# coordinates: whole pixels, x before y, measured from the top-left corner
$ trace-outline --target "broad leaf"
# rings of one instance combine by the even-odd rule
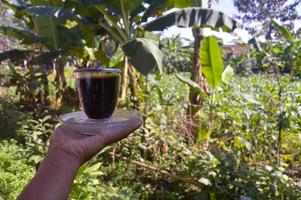
[[[48,11],[43,13],[44,4],[48,3],[42,0],[32,0],[34,5],[38,5],[40,6],[30,7],[23,10],[28,14],[33,15],[33,18],[35,22],[35,28],[37,32],[38,35],[42,37],[45,41],[45,44],[47,48],[53,50],[57,50],[58,48],[58,40],[56,27],[55,20],[52,16],[46,15],[51,11],[47,10]]]
[[[182,82],[186,84],[190,87],[194,89],[196,91],[198,91],[198,93],[204,96],[207,95],[207,94],[199,84],[195,82],[190,79],[183,76],[179,74],[176,74],[176,77]]]
[[[44,1],[40,2],[42,0],[35,0],[36,2],[35,6],[36,5],[40,5],[41,6],[36,6],[30,7],[25,9],[25,12],[34,16],[35,16],[36,23],[38,28],[38,31],[39,35],[43,37],[47,41],[47,45],[49,49],[54,50],[58,50],[61,45],[62,45],[61,42],[58,37],[58,33],[57,26],[63,24],[67,20],[73,20],[81,23],[81,19],[72,12],[74,11],[67,9],[63,9],[59,7],[48,6],[47,4],[43,6]],[[63,44],[66,42],[62,40]]]
[[[76,27],[71,29],[69,29],[64,26],[60,26],[62,25],[58,26],[57,27],[57,31],[62,40],[64,40],[65,43],[68,43],[80,46],[82,47],[84,45],[82,40],[81,35],[80,29]]]
[[[16,28],[12,27],[4,26],[0,26],[0,33],[6,36],[17,38],[17,39],[22,40],[23,43],[26,44],[32,44],[40,42],[42,42],[42,38],[41,38],[35,34],[29,31]]]
[[[28,64],[31,65],[38,65],[48,63],[48,62],[53,60],[60,56],[64,52],[60,51],[53,51],[55,52],[51,52],[43,53],[40,55],[31,59]]]
[[[67,9],[63,9],[58,7],[46,6],[32,6],[34,7],[29,7],[24,10],[26,12],[32,15],[37,16],[53,17],[65,20],[71,19],[75,19],[78,18],[74,15],[73,11]]]
[[[201,44],[200,55],[200,59],[202,71],[205,77],[208,84],[215,88],[220,84],[224,68],[223,61],[221,55],[221,51],[218,45],[217,39],[215,37],[211,36],[203,39]]]
[[[157,66],[160,71],[162,71],[162,62],[163,56],[161,52],[156,44],[156,42],[152,40],[143,38],[137,38],[125,44],[124,44],[122,48],[125,54],[130,57],[130,61],[133,66],[141,73],[144,75],[146,75],[151,72],[152,69]]]
[[[17,62],[23,60],[24,60],[29,57],[33,54],[33,52],[28,50],[18,50],[17,49],[13,50],[7,51],[0,53],[0,62],[5,60],[9,59],[13,62]]]
[[[123,63],[124,53],[119,47],[116,52],[113,55],[110,60],[109,65],[112,68],[117,68],[122,67]]]
[[[77,31],[75,34],[80,35],[85,39],[87,46],[91,47],[95,47],[95,35],[93,30],[91,30],[90,23],[86,18],[82,18],[76,15],[72,10],[59,8],[60,7],[44,6],[36,6],[25,9],[26,12],[37,17],[39,28],[40,34],[44,36],[47,40],[55,49],[59,49],[57,48],[62,45],[58,38],[58,33],[57,26],[63,24],[67,20],[73,20],[79,23],[79,29],[72,32]],[[78,41],[72,41],[78,43],[82,42],[77,37]],[[67,41],[63,41],[62,40],[63,44]],[[60,27],[60,31],[63,29]],[[67,33],[71,35],[71,32]],[[73,33],[73,39],[75,36]],[[77,32],[80,30],[81,33]],[[65,35],[67,34],[65,31]]]
[[[216,30],[221,28],[225,31],[230,32],[234,30],[237,26],[237,22],[235,20],[221,12],[209,9],[199,8],[187,8],[185,9],[180,9],[168,14],[158,18],[152,21],[147,23],[143,26],[145,30],[150,31],[162,31],[167,28],[175,25],[179,27],[194,27],[192,26],[209,27]]]
[[[224,71],[222,75],[222,81],[226,84],[230,84],[231,81],[234,74],[234,70],[233,69],[229,64]]]
[[[271,25],[273,27],[277,30],[277,32],[281,34],[286,40],[286,41],[291,42],[294,38],[291,32],[284,26],[277,23],[276,21],[272,20]]]
[[[107,57],[104,51],[101,50],[103,49],[98,49],[98,50],[94,52],[94,57],[99,61],[100,61],[102,66],[107,67],[109,66],[110,61]]]

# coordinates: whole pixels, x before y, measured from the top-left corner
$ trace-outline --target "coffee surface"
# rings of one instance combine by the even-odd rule
[[[106,77],[95,77],[77,78],[77,86],[79,95],[84,111],[89,118],[94,119],[104,119],[110,117],[114,111],[117,103],[119,90],[119,76],[110,76]]]

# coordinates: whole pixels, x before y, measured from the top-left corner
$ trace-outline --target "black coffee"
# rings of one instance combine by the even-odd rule
[[[85,77],[77,78],[77,86],[80,99],[84,110],[87,116],[92,119],[102,119],[110,117],[114,111],[117,103],[119,90],[119,76],[109,76],[105,77]]]

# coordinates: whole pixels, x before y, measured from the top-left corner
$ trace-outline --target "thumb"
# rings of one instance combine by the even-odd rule
[[[135,117],[125,123],[121,123],[118,127],[110,128],[105,129],[107,130],[103,130],[101,134],[93,136],[87,138],[86,137],[87,143],[89,143],[90,148],[96,151],[98,151],[106,145],[108,145],[121,140],[125,138],[131,133],[140,127],[142,123],[142,121],[140,117]]]

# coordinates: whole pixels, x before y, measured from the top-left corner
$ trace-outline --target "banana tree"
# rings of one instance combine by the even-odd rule
[[[94,31],[102,32],[100,27],[93,27],[86,18],[80,18],[70,10],[63,10],[67,6],[65,3],[58,1],[44,1],[34,0],[25,2],[21,0],[14,2],[15,4],[10,3],[5,0],[1,0],[2,4],[13,11],[14,17],[23,21],[25,28],[23,29],[5,26],[0,26],[0,33],[7,36],[16,38],[22,41],[22,44],[35,47],[33,49],[25,50],[16,49],[6,52],[0,53],[0,62],[6,59],[10,59],[16,62],[23,59],[29,60],[29,65],[41,65],[50,61],[54,60],[56,74],[55,79],[56,85],[58,89],[57,97],[61,96],[66,87],[66,81],[64,73],[64,68],[67,58],[71,56],[76,56],[84,60],[88,60],[92,57],[104,55],[99,49],[91,54],[91,48],[95,48],[97,45],[94,38]],[[87,9],[88,13],[92,13],[96,10],[91,9]],[[46,79],[47,81],[47,75],[45,74]]]
[[[134,72],[132,65],[139,72],[146,76],[156,65],[160,71],[162,64],[162,55],[158,47],[158,43],[150,39],[144,37],[144,33],[142,29],[138,28],[141,23],[146,21],[151,16],[160,14],[159,8],[164,4],[160,1],[140,0],[105,0],[101,1],[95,0],[66,0],[64,6],[64,11],[72,11],[75,15],[79,16],[87,21],[93,29],[86,29],[85,33],[88,34],[95,35],[99,34],[97,31],[99,27],[105,30],[105,34],[115,41],[117,47],[122,47],[124,54],[123,77],[121,87],[120,99],[125,99],[127,84],[128,83],[129,71]],[[43,6],[32,7],[29,12],[35,16],[48,16],[60,18],[56,12],[49,12],[48,9],[55,9],[55,7]],[[130,76],[132,91],[135,91],[135,80],[132,75]],[[108,59],[103,53],[96,59],[103,61]],[[108,61],[103,64],[108,65]],[[93,52],[95,48],[90,50]]]
[[[212,29],[216,31],[221,30],[228,32],[233,31],[237,26],[237,22],[233,19],[226,15],[221,12],[210,9],[204,8],[205,4],[201,1],[181,1],[174,0],[168,2],[175,7],[181,8],[171,12],[152,21],[145,24],[143,28],[147,31],[162,31],[167,28],[171,26],[175,26],[187,28],[187,27],[191,27],[193,32],[194,38],[194,54],[193,65],[191,75],[191,80],[198,83],[204,91],[208,93],[208,89],[206,85],[205,78],[207,79],[207,83],[210,78],[203,68],[201,63],[203,58],[204,54],[200,53],[202,41],[204,37],[203,32],[203,28],[207,27]],[[199,93],[195,91],[191,86],[190,88],[189,97],[189,101],[190,105],[188,109],[188,114],[193,123],[197,125],[193,132],[196,133],[198,128],[197,127],[198,122],[197,117],[197,113],[201,108],[202,98]],[[211,71],[215,73],[216,69]],[[198,7],[191,7],[193,6],[200,6]],[[187,6],[189,8],[182,8]],[[216,39],[211,39],[212,41]]]

